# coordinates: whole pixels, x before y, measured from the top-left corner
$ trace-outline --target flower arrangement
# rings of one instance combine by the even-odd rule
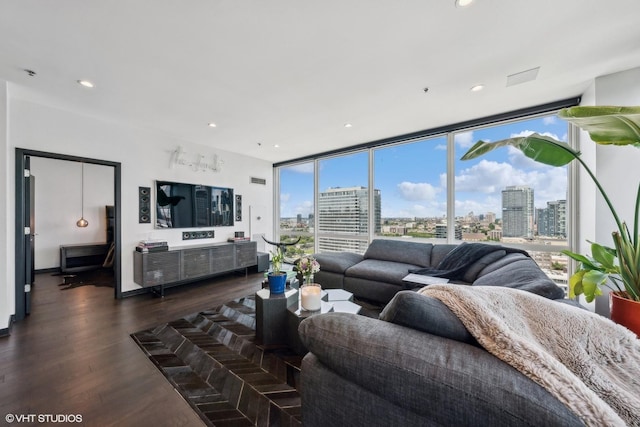
[[[316,259],[311,256],[304,256],[299,259],[296,265],[297,270],[304,276],[305,283],[310,283],[312,276],[320,270],[320,266]]]

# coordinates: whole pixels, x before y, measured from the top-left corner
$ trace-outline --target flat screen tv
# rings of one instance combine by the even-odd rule
[[[199,185],[158,180],[155,187],[156,199],[156,228],[189,228],[219,226],[233,226],[234,222],[233,207],[234,197],[232,188]]]

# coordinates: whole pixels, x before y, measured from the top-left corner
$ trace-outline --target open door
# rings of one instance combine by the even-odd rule
[[[37,157],[95,164],[114,168],[113,238],[113,264],[115,284],[114,289],[114,299],[122,298],[121,279],[121,164],[117,162],[31,150],[16,148],[15,153],[15,310],[14,321],[21,321],[31,310],[31,289],[34,284],[35,272],[34,256],[35,236],[34,220],[35,194],[34,188],[35,178],[31,177],[30,166],[30,157]]]
[[[35,177],[30,172],[30,157],[26,155],[25,162],[25,172],[24,176],[25,182],[25,224],[29,224],[25,229],[24,235],[25,243],[25,252],[24,256],[25,260],[25,286],[24,290],[25,310],[25,314],[30,314],[31,310],[31,290],[34,284],[35,272],[35,181]]]
[[[34,187],[35,180],[30,173],[30,156],[16,149],[16,168],[15,172],[16,192],[16,234],[15,243],[16,265],[15,274],[16,282],[15,295],[16,299],[15,312],[15,320],[20,320],[30,313],[31,307],[31,289],[34,277],[34,257],[35,231],[33,226],[34,222],[34,198],[35,194]]]

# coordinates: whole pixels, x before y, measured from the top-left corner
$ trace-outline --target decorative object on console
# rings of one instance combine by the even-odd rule
[[[168,244],[166,241],[154,240],[141,240],[136,247],[136,251],[143,253],[155,252],[168,251]]]
[[[84,228],[88,226],[89,225],[88,221],[84,218],[84,162],[82,162],[81,165],[81,217],[76,223],[77,227]]]
[[[605,201],[617,225],[617,230],[612,233],[615,249],[591,241],[591,257],[565,250],[561,252],[580,263],[578,269],[571,277],[569,283],[569,297],[584,294],[587,301],[591,302],[598,295],[602,295],[601,286],[615,286],[611,289],[621,297],[640,302],[640,182],[628,182],[633,189],[637,188],[635,203],[633,234],[629,229],[626,223],[620,219],[607,194],[593,173],[580,156],[580,152],[574,150],[567,144],[546,136],[534,134],[527,137],[517,137],[494,142],[479,141],[464,154],[462,160],[473,159],[501,146],[512,146],[519,149],[527,156],[538,162],[553,166],[563,166],[577,159],[591,178]],[[605,145],[630,145],[640,148],[640,107],[585,106],[562,109],[558,116],[587,131],[594,142]],[[634,332],[640,337],[640,322],[636,321]],[[612,320],[617,321],[614,317],[615,308],[611,306]],[[612,305],[619,300],[610,296]],[[640,310],[635,315],[635,319],[640,319]],[[631,329],[632,325],[621,323]]]
[[[234,237],[230,238],[227,239],[228,242],[243,242],[250,241],[250,238],[244,236],[244,232],[242,231],[238,231],[234,233]]]
[[[150,205],[150,201],[151,195],[150,187],[139,187],[138,196],[139,194],[139,223],[151,223]]]

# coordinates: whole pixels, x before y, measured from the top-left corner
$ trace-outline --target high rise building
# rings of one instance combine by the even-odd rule
[[[549,201],[546,208],[537,209],[537,227],[538,235],[542,236],[559,237],[566,237],[567,233],[566,228],[566,200]]]
[[[438,238],[446,239],[448,235],[447,223],[440,223],[435,225],[435,237]],[[462,240],[462,229],[460,225],[456,223],[454,230],[454,234],[456,240]]]
[[[527,186],[507,186],[502,192],[502,217],[503,227],[502,231],[503,237],[517,237],[532,238],[534,233],[534,190]]]
[[[319,247],[320,251],[352,251],[363,253],[368,245],[369,195],[368,187],[356,186],[358,187],[331,188],[318,194],[318,217]],[[381,229],[381,201],[380,190],[374,190],[374,229],[377,234]],[[366,239],[350,239],[345,235],[364,236]],[[325,233],[332,233],[332,236],[321,236]]]

